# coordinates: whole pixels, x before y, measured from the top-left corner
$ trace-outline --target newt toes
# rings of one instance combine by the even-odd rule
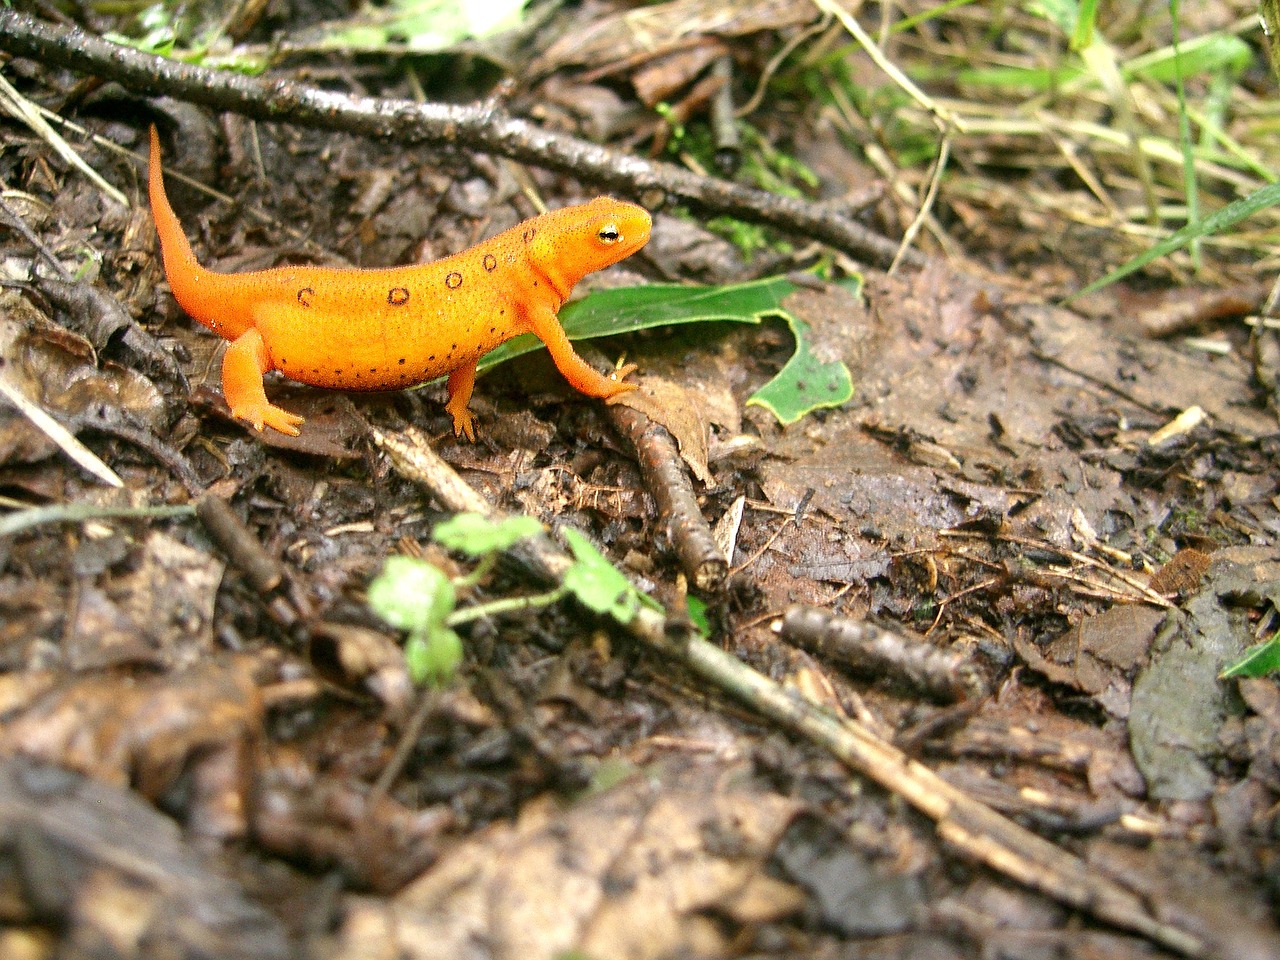
[[[556,315],[579,280],[634,253],[647,242],[652,227],[649,212],[633,204],[604,197],[532,218],[461,253],[428,264],[380,269],[342,269],[297,265],[233,275],[207,270],[198,263],[166,195],[162,177],[158,133],[150,127],[149,194],[166,276],[176,300],[190,316],[230,342],[221,367],[224,396],[233,414],[261,431],[265,426],[296,437],[303,419],[268,402],[262,376],[273,369],[302,384],[346,390],[395,390],[413,386],[448,374],[448,410],[456,435],[475,440],[474,418],[468,410],[479,358],[510,338],[530,331],[546,345],[557,368],[577,391],[603,399],[635,387],[598,373],[575,353]]]

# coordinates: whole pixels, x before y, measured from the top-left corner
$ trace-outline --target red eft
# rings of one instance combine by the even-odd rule
[[[576,283],[586,275],[624,259],[648,242],[651,215],[639,206],[605,197],[537,216],[460,253],[427,264],[377,269],[344,269],[297,265],[231,275],[210,271],[199,264],[166,195],[162,177],[158,134],[150,127],[149,196],[167,278],[175,299],[189,315],[230,342],[222,363],[222,390],[233,415],[261,430],[266,426],[296,437],[303,419],[268,402],[262,376],[271,369],[307,385],[348,390],[391,390],[411,387],[448,373],[448,403],[455,433],[475,441],[474,417],[468,410],[479,357],[515,335],[531,331],[546,345],[557,368],[574,388],[592,397],[605,398],[635,388],[620,379],[634,368],[631,364],[610,378],[599,374],[575,353],[556,315]]]

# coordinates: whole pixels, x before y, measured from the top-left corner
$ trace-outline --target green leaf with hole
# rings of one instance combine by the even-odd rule
[[[541,523],[531,516],[511,516],[496,523],[477,513],[462,513],[436,525],[432,532],[433,539],[448,549],[459,551],[473,557],[480,557],[490,553],[505,551],[519,541],[536,535],[543,530]]]
[[[853,395],[853,383],[847,366],[842,361],[822,361],[813,351],[810,344],[809,325],[789,312],[780,312],[780,316],[789,324],[796,343],[796,351],[777,375],[749,398],[747,404],[766,408],[783,424],[793,424],[815,409],[837,407],[848,401]]]
[[[562,309],[559,317],[570,339],[588,339],[674,325],[715,322],[761,323],[767,317],[777,317],[788,323],[796,342],[796,351],[778,375],[747,401],[769,410],[784,424],[792,423],[816,409],[839,406],[853,397],[852,377],[843,361],[820,361],[809,344],[810,326],[784,309],[782,301],[799,287],[785,277],[773,277],[722,287],[659,284],[599,291]],[[500,346],[479,361],[480,371],[543,346],[533,335],[520,336]],[[855,280],[851,286],[859,290],[861,281]]]

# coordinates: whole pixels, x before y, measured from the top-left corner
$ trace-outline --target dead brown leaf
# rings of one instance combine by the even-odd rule
[[[386,907],[361,904],[346,922],[341,939],[350,950],[366,930],[386,930],[394,952],[408,960],[459,957],[481,939],[489,957],[546,960],[573,949],[600,960],[636,960],[673,956],[728,957],[731,940],[713,914],[740,924],[776,919],[797,910],[803,899],[796,889],[764,873],[763,864],[799,807],[795,801],[734,785],[735,771],[707,763],[682,770],[655,770],[565,807],[550,798],[527,806],[514,824],[497,824],[467,840]]]

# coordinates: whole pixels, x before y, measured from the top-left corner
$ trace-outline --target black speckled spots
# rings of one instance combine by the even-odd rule
[[[406,305],[410,299],[410,292],[407,288],[401,287],[396,287],[389,290],[387,297],[388,304],[398,307]]]
[[[522,238],[525,244],[529,244],[534,238],[537,232],[535,227],[530,227],[524,231]]]
[[[312,305],[311,300],[315,292],[313,288],[305,287],[298,290],[297,295],[297,300],[300,305],[308,308]]]
[[[485,254],[482,261],[483,266],[486,272],[493,272],[497,266],[497,260],[495,256],[491,254]]]
[[[399,365],[404,365],[406,362],[406,358],[402,357],[398,360]]]
[[[448,274],[445,279],[445,284],[448,289],[455,290],[462,286],[463,278],[460,272],[454,271]]]

